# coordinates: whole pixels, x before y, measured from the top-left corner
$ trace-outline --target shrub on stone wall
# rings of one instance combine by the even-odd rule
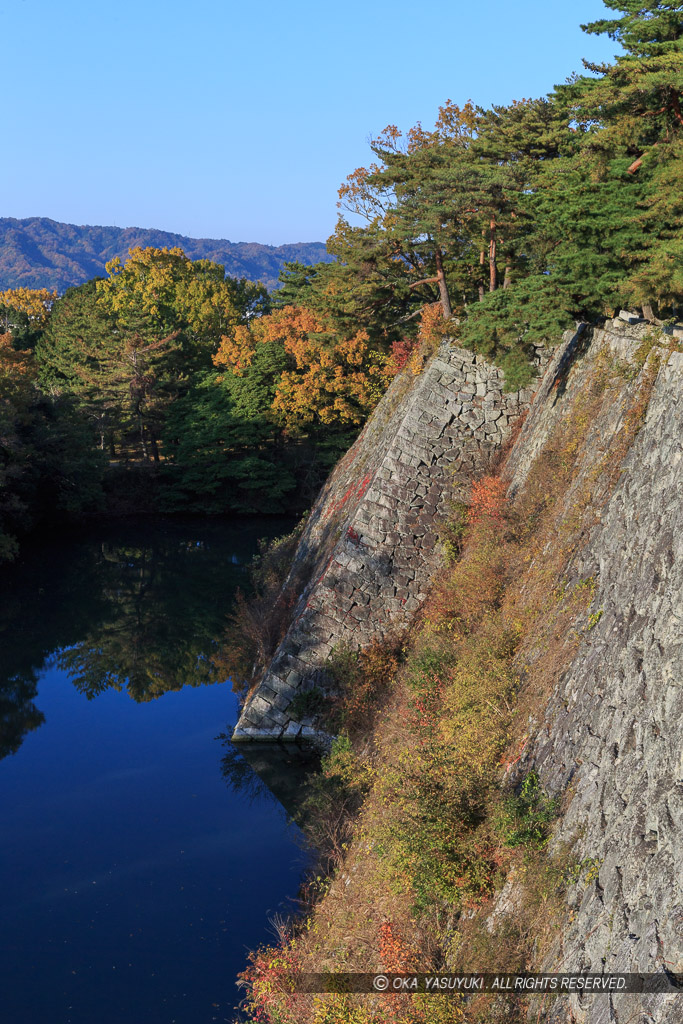
[[[231,678],[234,691],[244,696],[255,679],[261,675],[289,626],[306,568],[303,564],[292,573],[294,557],[304,524],[304,519],[291,533],[271,541],[259,542],[259,552],[249,567],[249,578],[246,592],[238,589],[226,631],[214,660],[227,679]]]

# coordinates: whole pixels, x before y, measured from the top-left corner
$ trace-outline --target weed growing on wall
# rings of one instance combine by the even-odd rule
[[[390,694],[392,685],[400,663],[401,649],[397,639],[389,635],[381,639],[375,639],[361,651],[342,646],[333,651],[326,666],[332,690],[336,695],[327,713],[326,726],[334,733],[344,731],[353,737],[366,737],[370,734],[376,718]]]
[[[294,557],[305,522],[304,518],[291,533],[269,542],[261,541],[258,554],[249,566],[249,580],[246,592],[238,589],[232,612],[215,661],[227,678],[232,679],[233,690],[245,698],[252,683],[263,672],[290,623],[302,581],[306,573],[306,566],[300,565],[293,571]]]

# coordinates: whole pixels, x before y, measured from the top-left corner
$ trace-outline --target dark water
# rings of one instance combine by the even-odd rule
[[[1,893],[0,1020],[20,1024],[200,1024],[234,1019],[239,994],[234,978],[245,965],[245,951],[272,937],[267,919],[295,896],[303,862],[297,835],[282,809],[218,735],[236,721],[236,701],[215,657],[233,594],[259,537],[285,532],[289,521],[247,520],[230,524],[134,523],[35,545],[20,564],[0,574],[0,874]]]

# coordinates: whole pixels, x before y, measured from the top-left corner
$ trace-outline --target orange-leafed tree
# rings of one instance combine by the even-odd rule
[[[350,335],[340,334],[328,315],[305,307],[285,306],[269,315],[254,319],[247,325],[241,325],[224,337],[214,359],[215,365],[241,375],[251,363],[258,345],[271,343],[282,347],[287,356],[286,369],[281,373],[272,405],[273,413],[288,431],[295,433],[322,426],[358,426],[363,422],[383,392],[386,382],[383,357],[371,348],[367,332],[361,329]]]

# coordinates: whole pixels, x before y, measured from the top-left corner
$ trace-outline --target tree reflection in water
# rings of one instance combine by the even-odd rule
[[[22,679],[15,677],[4,681],[0,687],[0,759],[17,752],[21,745],[26,734],[42,725],[45,718],[34,702],[37,692],[37,681],[33,679]]]
[[[124,522],[95,534],[35,544],[16,565],[4,568],[0,577],[3,599],[0,605],[0,757],[16,752],[26,734],[45,720],[35,703],[39,674],[47,661],[64,671],[82,694],[91,700],[108,689],[125,690],[132,699],[141,703],[188,685],[197,686],[223,681],[216,656],[237,585],[244,585],[244,565],[256,551],[259,537],[279,535],[292,528],[289,520],[263,518],[229,522]]]

